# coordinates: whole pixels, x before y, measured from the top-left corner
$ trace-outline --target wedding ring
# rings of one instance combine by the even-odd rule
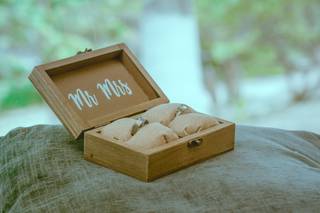
[[[183,104],[181,104],[177,109],[176,116],[178,116],[184,114],[189,108],[187,105]]]
[[[149,123],[148,120],[145,119],[141,117],[138,117],[136,120],[136,121],[132,128],[131,133],[132,136],[138,132],[138,130]]]

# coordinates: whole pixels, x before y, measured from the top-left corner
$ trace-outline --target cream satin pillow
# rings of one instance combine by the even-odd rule
[[[181,115],[184,114],[194,112],[194,110],[186,105],[182,104],[174,103],[170,103],[166,104],[162,104],[152,108],[145,112],[142,116],[145,119],[149,121],[149,123],[158,122],[166,126],[168,126],[171,121],[179,114]]]
[[[178,139],[178,137],[176,133],[169,128],[159,123],[150,123],[141,128],[138,132],[127,141],[127,144],[131,146],[140,148],[147,149],[162,145]]]
[[[131,134],[132,130],[132,129],[136,123],[136,120],[131,118],[121,118],[123,119],[119,119],[105,126],[101,129],[101,134],[104,136],[117,141],[122,142],[128,141],[132,136]]]
[[[184,114],[176,117],[169,125],[169,126],[179,137],[183,137],[206,129],[219,124],[218,120],[205,114],[199,113],[187,113],[189,114]]]

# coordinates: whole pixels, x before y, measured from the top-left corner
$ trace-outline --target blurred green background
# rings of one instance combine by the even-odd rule
[[[313,103],[301,111],[319,110],[318,106],[320,83],[320,0],[266,0],[262,1],[248,0],[206,0],[190,1],[172,0],[182,7],[192,7],[192,14],[197,23],[200,38],[202,66],[205,79],[203,83],[211,95],[213,114],[228,114],[232,111],[233,119],[240,122],[267,115],[273,111],[273,105],[269,106],[269,110],[261,112],[260,108],[255,103],[281,102],[284,95],[290,100],[274,110],[280,111],[299,103]],[[139,39],[139,24],[146,4],[150,4],[150,1],[107,0],[103,1],[59,0],[23,0],[19,1],[0,0],[0,116],[12,109],[41,104],[42,100],[28,80],[27,76],[35,65],[71,56],[78,51],[89,47],[95,49],[107,46],[117,42],[124,42],[128,44],[139,52],[139,46],[143,44]],[[277,87],[273,83],[281,79],[285,82],[286,93],[280,92],[266,97],[266,100],[250,98],[250,91],[257,89],[261,79],[269,79],[265,91],[272,87]],[[225,90],[227,100],[220,100],[221,88]],[[247,85],[251,85],[249,92],[245,93]],[[261,97],[262,92],[254,95]],[[297,122],[293,120],[287,122]]]
[[[35,65],[71,56],[78,51],[87,47],[100,48],[117,41],[129,41],[134,35],[134,28],[130,22],[138,17],[137,15],[141,9],[141,2],[127,1],[84,1],[72,0],[40,1],[32,0],[10,1],[0,1],[0,78],[2,94],[0,98],[0,110],[6,110],[41,102],[42,100],[28,81],[27,76]]]

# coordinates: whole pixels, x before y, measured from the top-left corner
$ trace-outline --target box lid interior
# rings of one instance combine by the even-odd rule
[[[168,99],[131,52],[124,43],[113,46],[81,54],[65,59],[53,62],[35,67],[29,77],[32,82],[39,92],[72,135],[77,138],[85,131],[108,123],[119,118],[129,116],[146,110],[161,103],[167,103]]]

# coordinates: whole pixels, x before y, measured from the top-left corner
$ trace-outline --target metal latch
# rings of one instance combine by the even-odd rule
[[[201,145],[203,141],[203,139],[201,138],[199,138],[188,142],[187,144],[188,148],[193,148]]]

